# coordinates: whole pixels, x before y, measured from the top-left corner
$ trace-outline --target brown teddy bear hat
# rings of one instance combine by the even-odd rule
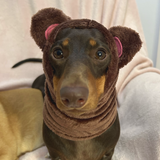
[[[32,18],[31,30],[31,34],[38,46],[42,49],[43,53],[43,64],[44,72],[46,76],[45,90],[46,96],[45,95],[44,115],[44,121],[48,128],[61,137],[68,139],[77,141],[78,140],[90,139],[100,135],[108,129],[114,122],[117,116],[116,91],[115,87],[118,75],[119,69],[128,63],[139,50],[140,50],[142,43],[138,34],[134,30],[124,27],[119,26],[110,28],[109,30],[99,23],[93,20],[85,19],[80,19],[72,20],[61,11],[57,9],[53,8],[48,8],[41,10],[36,14]],[[106,76],[106,80],[104,90],[104,94],[99,101],[97,108],[85,113],[78,117],[73,117],[62,111],[56,106],[56,98],[54,92],[53,82],[54,72],[49,59],[50,49],[54,43],[59,32],[66,28],[85,28],[89,29],[93,28],[99,30],[103,34],[106,41],[109,47],[111,55],[111,59]]]

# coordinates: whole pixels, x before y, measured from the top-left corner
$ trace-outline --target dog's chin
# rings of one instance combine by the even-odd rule
[[[59,102],[61,103],[57,103],[57,107],[65,114],[71,117],[76,117],[74,118],[78,117],[76,118],[80,117],[80,116],[88,113],[95,109],[97,107],[97,103],[94,103],[94,105],[92,104],[86,104],[83,106],[79,108],[75,107],[77,106],[70,107],[66,107],[63,103]]]

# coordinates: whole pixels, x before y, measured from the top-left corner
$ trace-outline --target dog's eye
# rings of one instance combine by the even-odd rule
[[[101,60],[102,60],[106,57],[106,53],[102,50],[98,50],[96,53],[95,58]]]
[[[60,59],[64,57],[63,54],[62,50],[60,49],[58,49],[54,51],[53,54],[56,59]]]

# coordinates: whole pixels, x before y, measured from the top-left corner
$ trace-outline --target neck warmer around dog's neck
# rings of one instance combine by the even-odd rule
[[[43,66],[46,77],[45,90],[46,96],[45,94],[44,109],[44,121],[48,128],[54,132],[54,133],[63,138],[76,141],[80,140],[84,140],[94,138],[100,135],[106,131],[114,122],[117,116],[117,111],[116,92],[115,85],[117,80],[118,74],[118,56],[117,51],[114,40],[112,36],[107,29],[100,24],[94,21],[88,20],[73,20],[64,23],[56,27],[51,33],[43,51],[44,52],[43,59]],[[50,48],[53,44],[59,31],[67,27],[74,28],[72,27],[89,28],[95,28],[97,29],[106,35],[105,40],[106,38],[107,43],[111,49],[112,56],[111,58],[111,62],[108,67],[108,70],[106,74],[106,80],[104,89],[104,93],[99,102],[97,107],[93,110],[82,115],[78,117],[71,117],[65,113],[62,112],[56,105],[56,98],[54,94],[53,81],[53,75],[54,77],[53,69],[49,63],[49,57],[48,55]]]
[[[51,93],[52,88],[49,89],[49,87],[47,83],[45,88],[46,90],[45,102],[44,111],[44,121],[47,126],[56,134],[63,138],[76,141],[79,140],[91,139],[100,135],[104,132],[113,124],[115,120],[117,115],[116,100],[116,93],[115,89],[112,88],[109,92],[105,94],[103,98],[99,103],[96,109],[90,112],[85,114],[78,118],[76,118],[70,117],[58,109],[54,100],[55,98]]]

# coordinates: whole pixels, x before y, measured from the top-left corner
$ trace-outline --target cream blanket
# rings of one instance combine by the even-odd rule
[[[30,36],[30,31],[31,17],[39,10],[46,7],[53,7],[61,9],[66,14],[73,18],[86,18],[93,19],[101,23],[108,28],[117,25],[126,26],[138,31],[143,42],[143,46],[141,50],[127,66],[121,69],[117,85],[119,107],[119,111],[121,126],[121,137],[115,150],[114,159],[117,160],[156,160],[160,159],[160,148],[158,143],[160,135],[160,113],[159,108],[160,100],[160,71],[152,67],[152,61],[147,56],[147,52],[145,40],[135,1],[136,0],[58,0],[49,0],[45,1],[41,0],[36,0],[32,1],[28,0],[18,1],[19,0],[12,1],[6,0],[8,1],[0,1],[0,81],[0,90],[13,89],[13,88],[30,87],[34,79],[39,75],[43,73],[42,66],[41,64],[29,63],[23,65],[15,69],[11,69],[11,66],[17,62],[26,58],[36,57],[40,58],[42,57],[42,53]],[[48,152],[44,146],[43,148],[27,154],[19,158],[22,160],[45,160],[44,155]]]

